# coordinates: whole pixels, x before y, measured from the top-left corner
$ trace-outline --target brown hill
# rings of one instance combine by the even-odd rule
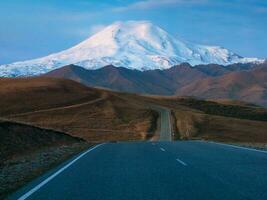
[[[0,99],[0,116],[6,118],[16,121],[33,124],[45,128],[50,128],[68,133],[85,139],[89,141],[124,140],[141,140],[149,137],[149,132],[153,133],[157,116],[157,112],[148,109],[146,105],[138,104],[132,99],[122,99],[119,94],[112,92],[98,89],[90,88],[73,81],[60,79],[48,78],[28,78],[26,79],[0,79],[0,93],[3,98]]]
[[[176,87],[178,83],[174,83],[159,70],[143,72],[136,70],[131,70],[124,68],[119,68],[112,66],[107,66],[103,68],[96,70],[87,70],[78,66],[70,65],[50,72],[44,76],[48,77],[65,78],[74,80],[84,84],[88,86],[94,86],[108,88],[114,90],[126,92],[138,93],[165,94],[172,94]]]
[[[209,101],[185,97],[142,96],[135,94],[114,92],[101,89],[91,88],[70,80],[41,77],[36,78],[18,79],[0,79],[0,117],[10,120],[0,122],[0,198],[4,197],[9,193],[50,168],[84,149],[88,148],[88,144],[83,143],[77,136],[91,142],[97,142],[113,140],[142,140],[149,139],[156,135],[156,130],[159,126],[158,113],[151,108],[152,103],[158,106],[166,107],[171,110],[172,129],[174,133],[174,139],[203,139],[227,142],[236,142],[250,144],[259,143],[263,145],[267,143],[267,110],[244,102],[223,100],[219,101]],[[265,79],[265,75],[259,71],[261,79]],[[159,70],[155,75],[163,73]],[[5,164],[1,166],[4,160]]]
[[[210,101],[186,97],[150,97],[146,100],[166,107],[168,107],[172,112],[172,119],[175,124],[173,129],[175,133],[175,138],[186,139],[203,139],[227,142],[254,143],[259,143],[266,144],[267,140],[267,109],[253,105],[238,101]]]
[[[248,71],[234,72],[215,78],[211,77],[201,80],[196,81],[183,87],[178,89],[176,93],[179,95],[188,95],[208,99],[206,98],[213,99],[235,99],[258,104],[263,106],[267,106],[267,67],[260,67],[262,68],[257,68],[253,70]]]
[[[15,156],[20,156],[24,154],[42,149],[43,148],[51,147],[55,146],[68,145],[75,143],[83,142],[84,140],[77,138],[71,136],[64,133],[47,129],[43,129],[29,125],[18,123],[7,121],[0,121],[0,138],[1,142],[0,147],[0,168],[4,161],[10,159]]]
[[[101,93],[94,89],[90,89],[78,83],[68,80],[59,79],[43,78],[23,78],[19,79],[5,78],[0,78],[0,92],[1,98],[0,100],[1,104],[0,115],[3,115],[26,112],[30,112],[36,110],[52,108],[59,106],[65,106],[92,100],[100,97]]]
[[[142,72],[137,70],[132,70],[121,67],[115,67],[111,65],[95,70],[87,70],[81,67],[73,65],[66,66],[56,70],[49,72],[43,76],[47,77],[64,78],[74,80],[78,82],[82,83],[88,86],[94,86],[108,88],[114,90],[126,92],[149,94],[168,95],[174,94],[177,89],[196,80],[199,80],[207,77],[214,76],[218,76],[236,70],[244,70],[249,68],[250,66],[243,65],[238,67],[239,66],[232,66],[226,67],[218,65],[201,65],[193,67],[186,63],[164,70],[151,70]]]
[[[32,124],[40,127],[53,129],[65,132],[71,135],[80,137],[90,141],[125,140],[142,140],[150,138],[155,134],[155,128],[158,126],[157,121],[158,113],[150,108],[151,103],[169,108],[172,112],[173,129],[177,138],[202,138],[225,141],[256,142],[267,142],[267,110],[263,108],[241,102],[229,101],[208,101],[190,98],[153,96],[142,96],[135,94],[114,92],[100,89],[88,88],[78,83],[68,80],[49,78],[34,78],[30,79],[6,79],[0,80],[0,90],[6,99],[0,99],[1,111],[1,116],[16,121]],[[65,96],[69,98],[61,98]]]
[[[7,121],[2,121],[1,119],[0,124],[0,195],[0,199],[4,199],[7,195],[23,185],[27,182],[42,174],[53,166],[57,165],[63,161],[78,153],[88,147],[88,144],[83,140],[71,136],[61,132],[45,129],[29,125]]]
[[[184,63],[165,70],[156,70],[142,71],[132,70],[120,67],[109,66],[96,70],[89,70],[73,65],[66,66],[48,73],[43,76],[50,77],[71,79],[89,86],[108,88],[114,90],[119,91],[143,94],[164,95],[182,95],[218,99],[226,98],[246,101],[246,92],[240,94],[239,86],[232,84],[233,86],[227,91],[229,95],[225,95],[226,89],[223,87],[219,87],[212,85],[213,81],[219,85],[226,77],[233,80],[238,79],[243,82],[243,88],[247,88],[249,93],[253,93],[255,90],[255,97],[249,97],[248,100],[253,103],[265,105],[264,93],[261,88],[256,86],[250,81],[250,71],[253,71],[257,68],[264,68],[267,64],[235,64],[226,66],[222,66],[213,64],[205,65],[200,65],[193,67],[186,63]],[[243,71],[242,75],[236,75]],[[251,75],[256,79],[257,79],[256,75]],[[260,79],[262,83],[264,82],[264,79]]]

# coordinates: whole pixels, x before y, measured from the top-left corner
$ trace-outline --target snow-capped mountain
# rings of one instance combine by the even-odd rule
[[[172,36],[162,29],[154,25],[148,21],[130,21],[126,22],[117,22],[109,26],[77,45],[69,49],[45,57],[32,60],[14,63],[0,66],[0,76],[8,77],[19,76],[29,76],[42,74],[69,64],[74,64],[89,69],[97,69],[110,64],[119,67],[125,67],[131,69],[143,70],[166,69],[180,63],[187,62],[192,65],[203,64],[207,64],[211,63],[225,65],[234,63],[259,62],[263,61],[256,58],[244,58],[224,48],[217,46],[207,46],[195,44],[188,42],[181,41]]]

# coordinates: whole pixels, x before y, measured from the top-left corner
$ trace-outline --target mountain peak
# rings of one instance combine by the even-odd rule
[[[207,46],[195,44],[178,40],[161,28],[152,24],[150,21],[127,21],[125,22],[116,22],[108,26],[79,44],[69,49],[42,58],[0,66],[0,76],[27,76],[43,74],[66,65],[73,64],[89,69],[97,69],[109,65],[113,65],[117,67],[123,67],[140,70],[166,69],[178,64],[186,62],[191,65],[206,64],[214,63],[224,65],[241,62],[251,62],[262,61],[257,59],[244,58],[224,48],[216,46]]]
[[[121,31],[128,31],[130,30],[135,32],[139,32],[139,33],[143,32],[148,29],[152,27],[156,27],[149,21],[144,20],[142,21],[124,21],[126,22],[120,21],[114,22],[114,23],[108,26],[104,29],[102,30]]]

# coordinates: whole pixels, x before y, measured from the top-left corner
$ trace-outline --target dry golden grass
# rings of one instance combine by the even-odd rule
[[[233,142],[254,143],[267,143],[267,123],[265,122],[259,121],[247,120],[232,118],[217,116],[212,116],[208,115],[203,122],[200,126],[198,137],[209,140],[213,140],[225,142]]]
[[[188,102],[188,107],[178,108],[173,108],[175,112],[175,117],[178,137],[182,139],[203,139],[219,141],[226,142],[238,142],[263,143],[267,143],[267,131],[266,110],[262,108],[256,107],[252,107],[243,103],[243,102],[233,104],[231,101],[228,105],[224,100],[223,104],[216,104],[215,106],[213,102],[206,101],[205,106],[201,105],[203,102],[203,100],[198,101],[194,99],[194,105],[191,105],[191,99],[189,104]],[[185,104],[183,99],[182,106],[186,105]]]
[[[46,129],[43,129],[29,125],[21,124],[8,121],[0,121],[0,194],[0,199],[4,199],[7,195],[23,185],[27,182],[40,175],[49,169],[85,149],[91,144],[89,144],[79,138],[75,138],[67,134]]]
[[[144,140],[153,136],[157,115],[155,111],[150,110],[147,106],[142,103],[136,103],[133,97],[121,98],[122,94],[99,89],[89,88],[73,81],[60,79],[42,78],[32,78],[28,79],[4,79],[0,80],[0,94],[4,94],[5,98],[0,100],[1,110],[0,112],[1,116],[10,120],[33,124],[40,127],[53,129],[65,132],[71,135],[80,137],[92,142],[93,141],[122,140]]]
[[[126,140],[143,140],[154,137],[158,126],[158,113],[152,109],[151,105],[156,104],[169,108],[173,114],[174,129],[176,133],[176,138],[182,139],[199,138],[216,140],[239,141],[267,142],[266,136],[267,130],[266,124],[267,118],[267,110],[263,108],[237,101],[207,101],[183,97],[179,97],[143,96],[132,94],[108,91],[102,89],[88,88],[75,82],[61,79],[37,78],[30,79],[6,79],[0,80],[0,93],[5,95],[5,99],[0,99],[1,109],[0,113],[2,117],[32,124],[42,127],[63,131],[69,134],[83,138],[89,141]]]
[[[149,96],[137,97],[140,101],[144,101],[164,106],[172,110],[173,114],[172,117],[175,124],[174,129],[176,139],[203,139],[227,142],[254,143],[267,143],[267,109],[239,101],[231,101],[227,100],[219,101],[209,101],[194,99],[187,97],[171,97]]]
[[[196,113],[188,111],[176,111],[175,114],[177,131],[178,137],[181,139],[188,139],[199,136],[198,135],[200,130],[199,129],[200,124],[202,124],[204,120],[203,114]]]

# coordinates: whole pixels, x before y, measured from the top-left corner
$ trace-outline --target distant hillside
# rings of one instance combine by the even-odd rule
[[[103,68],[96,70],[87,70],[78,66],[70,65],[50,72],[43,76],[50,77],[57,77],[71,79],[90,86],[96,86],[108,88],[114,90],[126,92],[140,93],[163,94],[172,94],[174,90],[180,82],[173,82],[169,77],[164,74],[159,70],[142,72],[137,70],[131,70],[124,68],[119,68],[112,66],[107,66]]]
[[[242,100],[248,102],[252,102],[260,105],[267,106],[267,68],[265,65],[264,67],[258,68],[248,71],[242,71],[234,72],[215,78],[216,77],[211,77],[196,81],[192,83],[177,89],[176,94],[179,95],[187,95],[204,98],[205,99],[237,99]]]
[[[174,95],[193,96],[202,98],[221,99],[230,99],[246,101],[265,106],[267,105],[265,85],[267,81],[261,74],[267,72],[263,69],[267,68],[267,63],[261,64],[236,64],[224,66],[214,64],[206,65],[200,65],[193,67],[185,63],[165,70],[151,70],[142,72],[137,70],[132,70],[120,67],[109,66],[96,70],[89,70],[73,65],[66,66],[48,73],[43,76],[50,77],[71,79],[89,86],[94,86],[107,88],[119,91],[144,94],[163,95]],[[256,72],[260,70],[262,72]]]
[[[193,67],[187,63],[183,63],[166,70],[151,70],[142,72],[137,70],[132,70],[121,67],[115,67],[110,65],[97,70],[87,70],[81,67],[73,65],[69,65],[50,72],[42,76],[47,77],[62,78],[71,79],[89,86],[96,86],[108,88],[115,90],[127,92],[143,93],[165,95],[169,95],[174,94],[177,89],[178,88],[193,82],[199,80],[209,77],[217,77],[235,71],[249,70],[256,66],[252,64],[237,64],[226,66],[228,67],[213,64],[207,65],[200,65]]]

